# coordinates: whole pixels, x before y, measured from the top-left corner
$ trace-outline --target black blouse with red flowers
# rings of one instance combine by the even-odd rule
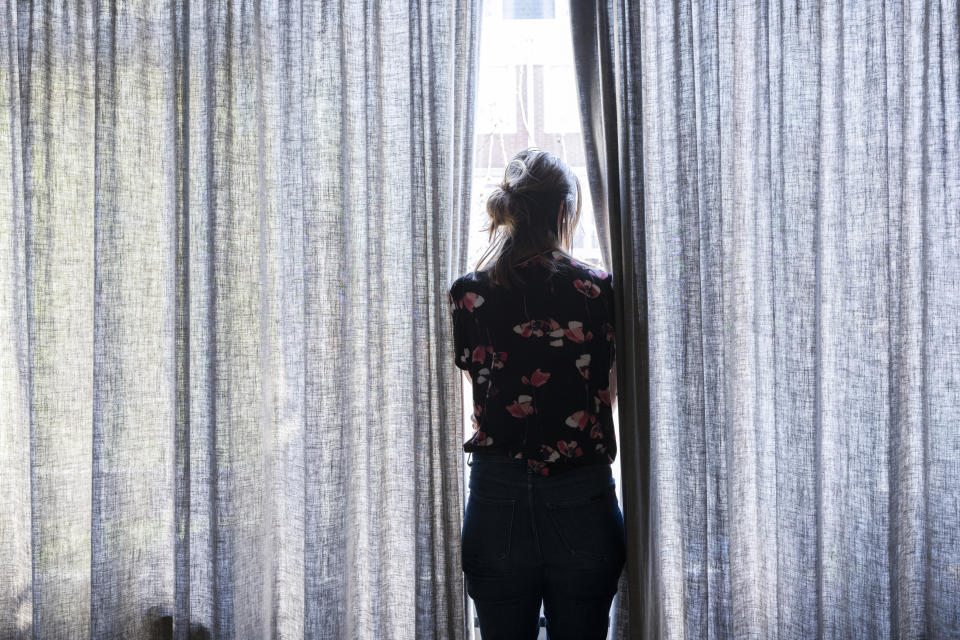
[[[453,321],[456,365],[471,374],[473,393],[473,435],[463,444],[464,451],[496,451],[517,459],[526,459],[530,468],[543,475],[555,475],[584,464],[612,464],[617,453],[608,377],[615,358],[612,275],[554,251],[559,270],[551,274],[543,265],[543,253],[532,257],[517,266],[525,283],[522,288],[509,290],[491,285],[487,271],[473,272],[456,279],[447,294]]]

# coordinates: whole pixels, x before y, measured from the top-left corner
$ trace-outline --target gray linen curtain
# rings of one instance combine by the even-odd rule
[[[623,487],[629,544],[628,605],[617,608],[615,638],[960,638],[960,258],[960,10],[956,1],[912,1],[796,3],[597,0],[575,4],[574,33],[583,120],[595,163],[590,184],[603,198],[597,214],[609,229],[611,262],[622,302],[618,336],[635,359],[619,361]]]
[[[445,284],[465,269],[477,2],[433,0],[350,3],[275,2],[3,2],[0,6],[0,207],[0,552],[0,637],[11,638],[281,637],[286,638],[463,638],[464,602],[459,555],[462,491],[459,384],[449,352]]]

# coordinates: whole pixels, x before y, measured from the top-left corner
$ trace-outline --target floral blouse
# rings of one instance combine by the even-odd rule
[[[457,279],[448,290],[448,301],[453,323],[456,366],[470,372],[473,390],[473,435],[463,444],[464,451],[497,451],[514,458],[526,460],[529,468],[543,475],[555,475],[584,464],[613,463],[617,450],[611,404],[609,375],[615,359],[614,304],[611,275],[554,250],[553,256],[558,262],[558,273],[551,274],[543,265],[543,252],[517,265],[525,284],[520,290],[491,286],[487,272],[472,272]]]

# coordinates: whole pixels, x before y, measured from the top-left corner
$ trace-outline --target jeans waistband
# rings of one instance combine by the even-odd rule
[[[472,489],[476,483],[488,484],[492,482],[499,484],[523,484],[527,482],[524,478],[530,476],[537,485],[545,484],[560,487],[571,485],[604,486],[615,484],[611,466],[607,464],[596,464],[584,465],[553,476],[544,476],[531,470],[525,459],[513,458],[502,452],[471,452],[470,470],[470,485]]]
[[[504,464],[512,466],[526,467],[527,463],[524,459],[512,457],[503,452],[476,451],[469,454],[468,464],[472,466],[474,461],[489,463],[495,463]]]

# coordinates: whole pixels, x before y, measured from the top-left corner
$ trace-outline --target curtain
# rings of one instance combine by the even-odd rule
[[[630,52],[619,48],[613,28],[617,21],[613,6],[600,1],[591,0],[570,3],[571,34],[588,180],[601,253],[614,281],[614,325],[617,336],[617,401],[622,508],[627,540],[627,562],[611,609],[611,626],[608,638],[639,638],[655,595],[649,582],[650,546],[650,415],[649,392],[650,383],[646,262],[646,242],[643,214],[631,215],[630,211],[643,211],[643,182],[636,159],[641,156],[643,139],[636,114],[626,109],[632,103],[618,92],[634,93],[639,74],[629,77],[624,74],[636,64]]]
[[[136,638],[159,637],[406,638],[463,637],[465,613],[459,551],[463,491],[459,384],[450,354],[444,286],[465,267],[477,3],[448,0],[325,3],[297,2],[4,2],[0,6],[0,177],[0,462],[0,636],[7,638]]]
[[[627,541],[627,561],[612,605],[610,638],[636,637],[647,612],[644,603],[653,597],[647,581],[650,526],[649,517],[649,439],[650,435],[648,337],[644,217],[628,215],[633,206],[642,206],[643,184],[628,154],[621,160],[622,150],[633,148],[638,155],[642,144],[639,128],[619,130],[623,99],[618,100],[616,73],[621,72],[622,62],[614,63],[616,44],[611,26],[612,9],[602,3],[589,1],[571,3],[572,42],[586,163],[590,192],[604,266],[613,274],[615,306],[614,320],[619,356],[615,363],[617,371],[618,450],[621,468],[621,498]],[[618,87],[633,91],[632,79],[624,78]]]
[[[573,27],[585,135],[592,150],[591,188],[601,196],[621,313],[616,331],[634,359],[618,362],[623,488],[628,540],[628,607],[618,607],[615,638],[960,638],[960,220],[960,18],[957,2],[915,0],[853,3],[596,1],[581,3]]]

